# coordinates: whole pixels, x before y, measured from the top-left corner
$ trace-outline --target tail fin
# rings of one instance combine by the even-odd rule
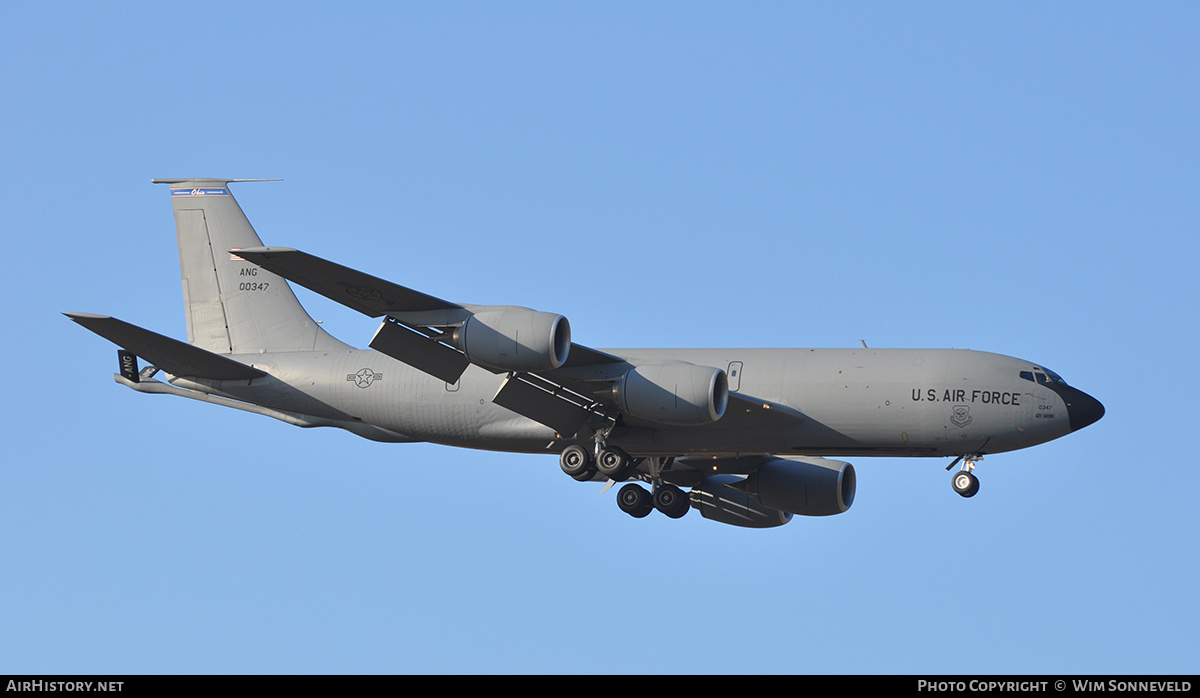
[[[151,182],[170,184],[177,235],[189,342],[193,345],[218,354],[341,349],[347,347],[328,334],[307,314],[284,279],[236,256],[236,249],[262,246],[261,241],[229,190],[229,182],[264,180],[196,179],[155,179]]]

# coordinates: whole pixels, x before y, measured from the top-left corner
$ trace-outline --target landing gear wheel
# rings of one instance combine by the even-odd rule
[[[618,495],[618,505],[621,510],[636,518],[642,518],[648,515],[654,508],[653,498],[650,493],[639,485],[630,483],[620,489]]]
[[[690,508],[689,497],[674,485],[664,484],[655,490],[653,497],[654,507],[667,516],[676,519],[680,518],[686,514]]]
[[[632,459],[625,451],[615,446],[607,446],[601,450],[596,460],[596,469],[601,475],[618,482],[628,479],[628,472]]]
[[[578,480],[585,480],[590,479],[589,471],[593,471],[592,459],[587,450],[577,445],[572,445],[565,448],[560,456],[560,466],[564,473]]]
[[[955,474],[952,479],[952,485],[954,490],[959,494],[965,498],[973,497],[978,491],[979,487],[979,480],[973,473],[964,470]]]

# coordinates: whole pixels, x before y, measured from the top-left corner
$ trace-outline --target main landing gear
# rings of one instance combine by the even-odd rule
[[[958,494],[965,498],[970,498],[978,492],[979,486],[979,481],[972,471],[976,468],[975,464],[983,459],[983,455],[975,454],[961,456],[955,460],[947,467],[947,471],[962,460],[961,470],[953,475],[952,482],[952,487]]]
[[[600,448],[594,458],[582,446],[570,445],[560,454],[560,466],[566,474],[579,481],[589,481],[598,473],[604,477],[622,483],[629,478],[633,459],[623,450],[615,446],[607,446]]]
[[[576,445],[570,445],[560,454],[560,466],[564,473],[579,481],[587,481],[592,479],[596,471],[590,454],[583,447]]]
[[[650,459],[649,478],[654,485],[652,494],[639,484],[628,483],[619,490],[617,499],[619,508],[635,518],[643,518],[655,509],[671,518],[681,518],[690,510],[690,496],[678,487],[662,481],[660,473],[664,466],[669,465],[671,459],[655,457]],[[598,440],[595,457],[580,445],[570,445],[560,454],[560,467],[566,474],[579,481],[591,481],[597,474],[616,482],[624,482],[634,474],[635,460],[619,447],[602,445]]]
[[[652,495],[639,485],[631,483],[625,485],[619,490],[617,500],[619,509],[636,518],[642,518],[646,516],[653,510],[654,506],[652,499]]]
[[[652,494],[640,485],[631,483],[622,487],[618,494],[618,505],[621,510],[636,518],[644,518],[654,509],[673,519],[682,518],[690,509],[690,496],[675,485],[664,483],[657,486]]]

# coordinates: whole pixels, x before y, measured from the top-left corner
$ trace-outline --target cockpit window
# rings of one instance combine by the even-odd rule
[[[1025,380],[1042,384],[1056,383],[1066,385],[1065,381],[1056,373],[1050,370],[1038,367],[1034,367],[1032,371],[1021,371],[1018,376]]]

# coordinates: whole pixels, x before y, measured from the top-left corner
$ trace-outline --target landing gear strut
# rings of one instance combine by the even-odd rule
[[[959,457],[948,466],[948,470],[961,460],[962,464],[960,471],[954,474],[952,481],[952,487],[958,494],[965,498],[970,498],[978,492],[979,486],[979,480],[972,472],[975,468],[975,463],[983,459],[982,455],[972,454]]]

